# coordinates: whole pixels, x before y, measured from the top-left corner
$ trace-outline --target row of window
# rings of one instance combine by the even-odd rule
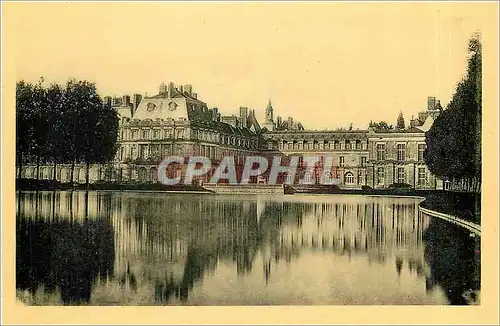
[[[146,139],[144,140],[157,139],[165,139],[174,138],[174,136],[179,139],[184,137],[184,128],[175,129],[175,134],[173,129],[167,129],[163,130],[157,129],[153,129],[151,133],[150,130],[140,130],[134,129],[130,131],[130,139],[133,140]],[[127,132],[124,129],[121,133],[121,140],[127,140],[128,138]]]
[[[179,129],[175,129],[175,134],[173,129],[168,129],[162,130],[158,129],[148,130],[131,130],[130,135],[130,140],[136,140],[143,139],[141,140],[162,139],[171,139],[175,137],[177,139],[181,139],[185,137],[184,131],[183,127]],[[221,136],[221,143],[226,145],[241,146],[249,148],[251,147],[255,148],[257,145],[257,141],[228,136]],[[198,139],[203,140],[214,142],[218,142],[219,138],[218,134],[204,131],[193,131],[193,136]],[[121,139],[126,141],[128,136],[126,131],[121,131]]]
[[[348,150],[356,149],[359,150],[366,149],[366,143],[359,141],[352,142],[348,141],[345,142],[344,147],[340,141],[336,141],[334,142],[316,142],[312,143],[306,142],[279,142],[279,149],[281,150],[285,149],[292,150],[299,150],[303,149],[307,150],[312,149],[332,149],[339,150],[343,149]]]
[[[120,161],[132,158],[138,158],[142,160],[149,158],[156,158],[165,157],[170,155],[174,155],[171,144],[140,144],[138,147],[134,146],[130,146],[130,154],[128,155],[124,146],[120,147],[118,156]],[[201,145],[196,149],[195,155],[201,155],[213,159],[217,158],[217,154],[221,156],[235,156],[235,163],[240,164],[244,164],[245,157],[244,153],[225,150],[217,150],[216,147]]]
[[[346,166],[345,159],[345,157],[343,156],[339,156],[337,163],[338,163],[338,166],[342,167]],[[367,158],[366,156],[362,156],[361,158],[360,156],[360,163],[361,167],[366,167],[367,165]],[[298,159],[298,164],[299,166],[303,166],[305,164],[303,159],[304,157],[303,156],[299,156]],[[325,161],[325,157],[324,156],[320,156],[319,159],[319,164],[322,165],[323,165]]]
[[[406,172],[405,168],[403,167],[398,167],[396,171],[396,175],[395,182],[400,183],[407,183]],[[422,167],[423,168],[418,168],[417,183],[419,185],[425,185],[427,182],[427,176],[426,169]],[[385,184],[386,173],[384,167],[378,167],[377,172],[377,182],[380,186]]]
[[[387,151],[386,148],[386,144],[382,143],[378,143],[377,146],[376,157],[378,161],[382,161],[386,160],[386,155]],[[406,144],[397,144],[396,148],[397,150],[397,160],[400,161],[406,161],[407,157],[406,152]],[[426,144],[418,144],[417,153],[417,157],[418,161],[423,161],[424,159],[424,153],[426,148]]]

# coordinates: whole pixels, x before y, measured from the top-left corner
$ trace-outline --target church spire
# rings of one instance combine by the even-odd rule
[[[269,98],[267,107],[266,108],[266,121],[271,122],[273,121],[273,108],[271,103],[271,99]]]

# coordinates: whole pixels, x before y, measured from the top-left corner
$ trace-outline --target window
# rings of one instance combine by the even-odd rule
[[[426,148],[426,145],[424,144],[418,144],[418,161],[423,161],[424,159],[424,152]]]
[[[138,137],[138,130],[132,130],[132,139],[137,139]]]
[[[361,141],[357,140],[356,143],[356,149],[358,150],[362,149],[362,145]]]
[[[177,129],[176,132],[176,138],[183,138],[184,133],[184,129]]]
[[[397,170],[397,182],[400,183],[405,183],[406,181],[406,175],[404,167],[398,167]]]
[[[379,144],[381,143],[377,144],[377,161],[382,161],[386,159],[386,153],[385,144]]]
[[[345,184],[351,185],[355,183],[354,176],[351,172],[349,172],[345,174]]]
[[[147,145],[140,145],[139,150],[139,155],[140,159],[145,159],[147,155]]]
[[[122,140],[125,139],[125,131],[122,131],[121,134],[121,138]]]
[[[172,129],[166,129],[165,132],[165,138],[172,138]]]
[[[303,181],[306,185],[307,184],[311,183],[311,176],[309,172],[306,172],[303,177]]]
[[[335,141],[334,144],[334,149],[339,150],[341,149],[340,143],[339,141]]]
[[[142,138],[145,139],[149,139],[149,131],[147,130],[143,130],[142,134]]]
[[[379,185],[383,185],[385,182],[385,171],[384,167],[378,167],[377,171],[378,183]]]
[[[426,175],[426,169],[424,168],[418,168],[418,184],[422,186],[426,184],[427,180]]]
[[[154,139],[158,139],[159,137],[159,130],[154,130],[153,133],[153,137]]]
[[[159,146],[157,145],[151,145],[151,156],[156,157],[160,154],[159,151]]]
[[[367,158],[366,156],[362,156],[361,159],[361,165],[362,167],[366,167],[367,163]]]
[[[171,151],[171,145],[169,144],[164,144],[166,145],[162,145],[162,156],[165,156],[170,155]]]
[[[314,142],[314,149],[319,149],[319,143],[318,142]]]
[[[345,165],[345,161],[344,156],[340,156],[339,159],[339,166],[343,167]]]
[[[351,142],[350,141],[346,141],[345,145],[345,149],[347,150],[351,150]]]
[[[302,149],[303,145],[302,141],[301,143],[300,141],[298,144],[298,149]]]
[[[124,147],[122,147],[124,146],[120,147],[120,161],[123,161],[124,159]]]
[[[131,149],[131,158],[134,159],[137,157],[137,150],[135,146],[134,145]]]
[[[363,184],[363,172],[362,170],[358,170],[358,184]]]
[[[404,144],[397,144],[397,160],[400,161],[405,161],[406,159],[406,145]]]

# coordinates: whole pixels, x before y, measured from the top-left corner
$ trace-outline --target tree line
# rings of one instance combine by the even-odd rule
[[[458,83],[455,93],[446,108],[436,119],[431,128],[426,134],[427,149],[423,156],[431,172],[442,179],[465,181],[467,191],[480,191],[481,183],[481,138],[482,92],[481,84],[482,76],[482,48],[479,34],[474,34],[469,41],[467,72],[464,78]]]
[[[50,164],[54,166],[52,178],[56,179],[56,164],[71,164],[70,180],[73,180],[75,164],[86,164],[86,184],[89,180],[89,168],[90,164],[109,162],[116,156],[119,118],[116,111],[109,104],[105,104],[98,94],[94,83],[72,79],[68,81],[65,85],[53,84],[45,86],[42,79],[36,84],[20,80],[16,85],[16,165],[19,169],[17,176],[20,180],[23,164],[36,164],[36,175],[38,180],[40,164]]]

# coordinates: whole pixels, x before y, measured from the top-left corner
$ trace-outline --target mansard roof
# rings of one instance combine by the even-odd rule
[[[255,132],[259,132],[261,129],[260,125],[256,119],[254,111],[251,111],[247,118],[247,123],[246,128],[249,128],[247,129],[252,130],[252,126]]]
[[[227,123],[219,121],[209,120],[197,118],[190,119],[191,126],[202,128],[207,128],[216,130],[227,134],[231,134],[239,136],[255,136],[256,134],[247,128],[243,128],[235,127]]]

